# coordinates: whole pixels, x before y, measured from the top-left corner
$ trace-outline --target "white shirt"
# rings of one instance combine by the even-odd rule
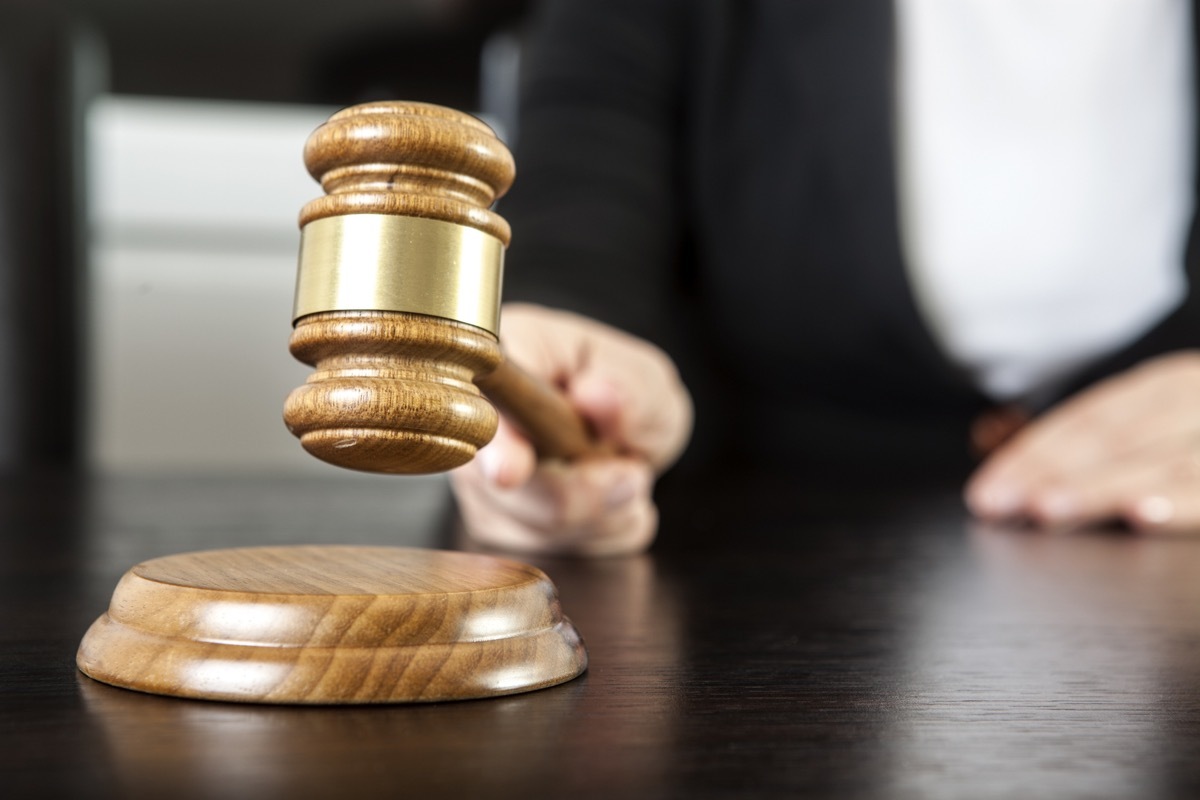
[[[898,29],[898,158],[902,231],[911,284],[929,326],[950,357],[973,373],[980,388],[998,400],[1029,398],[1145,332],[1177,306],[1187,291],[1182,259],[1193,208],[1192,31],[1188,0],[896,0]]]

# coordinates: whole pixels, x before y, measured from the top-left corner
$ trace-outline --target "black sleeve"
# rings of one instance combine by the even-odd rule
[[[535,9],[525,49],[516,159],[518,176],[511,193],[498,208],[514,227],[506,268],[505,300],[530,300],[578,311],[656,341],[672,337],[670,314],[680,247],[679,177],[683,55],[686,10],[679,0],[549,0]]]

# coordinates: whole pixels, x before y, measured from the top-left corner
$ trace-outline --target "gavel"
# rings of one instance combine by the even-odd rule
[[[498,423],[497,407],[511,417],[543,458],[576,458],[597,451],[591,432],[559,391],[505,361],[498,340],[504,252],[510,240],[510,226],[490,206],[508,190],[516,173],[512,156],[488,125],[469,115],[440,106],[411,102],[374,102],[343,109],[314,131],[304,147],[305,165],[327,194],[306,204],[300,213],[301,241],[290,352],[316,371],[285,400],[284,422],[309,453],[331,464],[362,471],[409,474],[446,471],[466,463],[494,436]]]
[[[578,458],[595,450],[589,430],[561,393],[504,361],[498,340],[503,258],[510,226],[489,208],[515,177],[512,157],[488,126],[468,115],[432,105],[390,102],[359,105],[339,112],[312,134],[304,150],[307,167],[328,193],[304,206],[291,352],[316,370],[285,402],[284,420],[308,452],[327,462],[357,470],[394,473],[440,472],[466,463],[495,433],[499,416],[479,387],[524,430],[542,457]],[[589,660],[582,639],[563,613],[552,581],[538,569],[492,556],[385,547],[296,546],[205,551],[164,557],[135,565],[119,582],[109,607],[81,640],[76,662],[84,673],[104,683],[156,694],[239,702],[347,704],[438,701],[498,696],[556,685],[582,674]]]

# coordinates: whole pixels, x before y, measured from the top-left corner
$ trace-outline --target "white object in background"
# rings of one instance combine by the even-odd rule
[[[90,112],[88,131],[92,220],[89,361],[90,459],[103,470],[217,470],[322,471],[329,475],[350,473],[323,465],[303,452],[281,421],[282,402],[289,390],[303,382],[310,370],[294,361],[287,351],[298,239],[296,217],[301,205],[322,192],[303,167],[302,151],[307,135],[333,111],[328,108],[111,97],[102,98]]]
[[[1191,3],[1179,0],[901,0],[897,3],[900,63],[898,116],[902,224],[911,277],[925,317],[950,356],[973,372],[981,388],[1001,401],[1055,389],[1055,382],[1136,338],[1177,306],[1187,291],[1183,268],[1184,251],[1193,209],[1193,83]]]

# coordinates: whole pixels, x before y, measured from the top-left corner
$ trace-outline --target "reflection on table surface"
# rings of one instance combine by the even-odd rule
[[[619,760],[620,768],[591,773],[588,789],[616,797],[629,791],[661,788],[676,722],[671,677],[676,675],[679,643],[669,598],[656,597],[653,561],[646,556],[594,564],[576,563],[571,590],[581,610],[604,609],[602,614],[588,620],[602,639],[600,666],[581,679],[547,690],[482,701],[407,706],[353,707],[278,707],[176,700],[116,689],[81,676],[77,678],[88,718],[101,734],[122,794],[161,798],[181,784],[204,796],[272,795],[301,796],[318,786],[352,788],[378,793],[391,786],[410,796],[538,795],[549,787],[571,787],[570,764],[594,751]],[[637,699],[622,702],[611,684],[628,684],[636,681]],[[610,651],[624,646],[632,651],[616,658]],[[610,668],[619,659],[620,673]]]
[[[662,540],[648,556],[608,560],[530,559],[558,584],[564,608],[587,640],[592,664],[583,678],[551,689],[492,700],[419,706],[298,708],[231,705],[139,695],[92,682],[73,671],[73,648],[126,567],[147,557],[208,547],[309,542],[450,546],[457,542],[441,482],[130,479],[9,483],[0,493],[5,693],[0,701],[4,782],[15,788],[94,796],[456,796],[717,797],[823,795],[859,797],[998,797],[1002,796],[1189,797],[1200,785],[1200,539],[1148,539],[1111,531],[1054,536],[972,525],[951,492],[934,491],[838,497],[774,483],[664,496]]]

